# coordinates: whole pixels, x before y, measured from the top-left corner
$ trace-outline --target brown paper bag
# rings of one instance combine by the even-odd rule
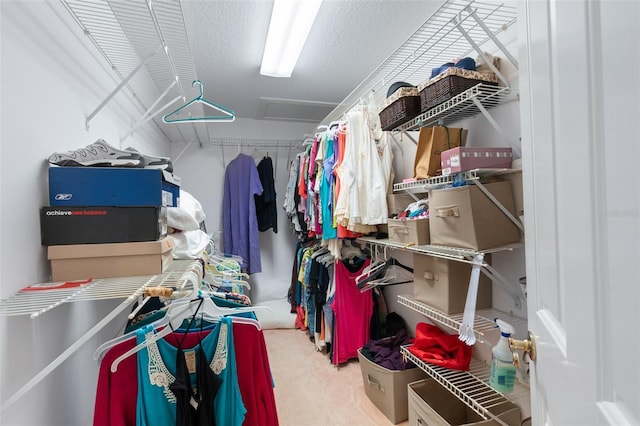
[[[443,126],[437,126],[435,127],[422,127],[420,130],[418,144],[414,164],[414,177],[418,179],[422,179],[440,175],[441,169],[441,158],[440,153],[445,150],[461,146],[465,146],[468,130],[459,128],[450,128]]]

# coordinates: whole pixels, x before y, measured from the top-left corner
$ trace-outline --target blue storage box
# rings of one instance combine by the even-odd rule
[[[51,206],[132,206],[139,207],[150,206],[159,207],[163,206],[172,207],[179,207],[180,179],[172,174],[160,169],[103,167],[53,167],[49,167],[49,197]]]

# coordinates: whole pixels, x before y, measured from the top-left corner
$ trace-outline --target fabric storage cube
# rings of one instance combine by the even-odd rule
[[[48,257],[51,262],[52,278],[53,282],[94,278],[104,278],[161,274],[166,271],[173,261],[173,243],[169,236],[157,241],[103,244],[57,245],[48,247]]]
[[[483,250],[520,241],[520,230],[477,186],[470,184],[465,186],[432,191],[429,200],[429,219],[431,244],[477,250]],[[511,186],[510,182],[495,182],[483,185],[515,218],[515,209]]]
[[[367,358],[358,349],[358,357],[366,395],[385,415],[394,424],[404,421],[408,418],[408,404],[407,387],[409,383],[423,379],[427,377],[426,373],[417,367],[404,370],[390,370],[376,364]]]
[[[386,131],[391,130],[400,125],[403,124],[420,114],[420,98],[417,87],[404,87],[399,89],[382,104],[379,109],[379,114],[382,130]]]
[[[416,245],[424,245],[430,243],[430,227],[428,218],[421,218],[417,219],[388,219],[388,232],[390,240],[402,243]]]
[[[512,158],[512,148],[490,148],[468,147],[456,147],[451,149],[441,152],[441,165],[442,175],[446,176],[455,173],[482,168],[511,168]]]
[[[447,314],[454,314],[464,312],[472,265],[467,263],[418,254],[414,254],[413,268],[414,272],[414,280],[413,287],[415,300],[419,301]],[[492,308],[492,282],[485,274],[481,273],[479,281],[476,306],[477,309]],[[484,261],[490,264],[490,255],[485,255]]]
[[[387,195],[387,199],[388,215],[395,215],[399,214],[406,209],[408,205],[415,202],[414,198],[407,194],[399,193],[401,194],[391,194]]]
[[[502,424],[492,419],[485,420],[457,397],[434,379],[426,379],[408,384],[409,425],[450,426],[470,425],[497,426]],[[521,410],[517,405],[505,399],[503,403],[495,403],[487,410],[507,425],[512,426],[519,426],[521,421]]]

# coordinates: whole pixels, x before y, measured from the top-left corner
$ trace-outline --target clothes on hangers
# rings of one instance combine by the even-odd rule
[[[255,195],[256,212],[259,232],[263,232],[272,229],[274,233],[278,233],[276,195],[274,179],[274,171],[271,157],[264,157],[257,165],[258,174],[264,191],[259,195]]]
[[[226,168],[223,201],[224,252],[241,256],[243,260],[242,267],[250,274],[261,272],[261,264],[257,217],[256,213],[255,196],[262,194],[263,189],[253,157],[240,153]]]
[[[244,419],[244,424],[269,426],[278,424],[277,412],[273,390],[273,384],[263,332],[250,324],[232,322],[232,326],[237,380],[242,400],[247,410]],[[116,372],[110,372],[110,366],[115,359],[132,348],[136,343],[136,339],[131,339],[122,342],[108,350],[100,364],[93,422],[94,426],[136,426],[136,411],[138,388],[138,376],[141,372],[138,369],[137,357],[130,357],[121,362]],[[209,329],[187,331],[179,330],[164,337],[165,342],[176,348],[184,337],[183,347],[195,347],[203,337],[211,333]],[[157,418],[153,424],[161,424]]]

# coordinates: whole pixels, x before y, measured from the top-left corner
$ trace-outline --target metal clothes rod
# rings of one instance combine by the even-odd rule
[[[254,138],[237,138],[231,137],[229,138],[211,138],[208,146],[215,147],[235,147],[239,146],[244,147],[269,148],[281,148],[298,147],[302,148],[303,139],[276,139]]]

